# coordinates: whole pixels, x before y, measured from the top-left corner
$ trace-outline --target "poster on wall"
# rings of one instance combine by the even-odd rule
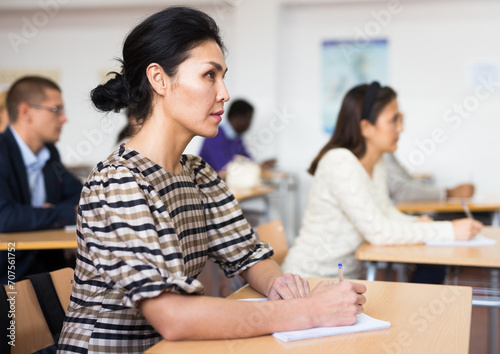
[[[385,39],[374,39],[370,40],[330,40],[322,42],[322,75],[323,79],[322,96],[322,103],[323,125],[324,131],[331,134],[333,132],[342,100],[347,91],[356,85],[373,81],[378,81],[383,85],[388,84],[388,41]]]

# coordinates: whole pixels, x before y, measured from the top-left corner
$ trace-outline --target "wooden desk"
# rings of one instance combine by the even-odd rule
[[[392,325],[390,329],[320,338],[284,343],[269,335],[246,339],[172,342],[162,341],[144,353],[148,354],[169,353],[252,353],[403,353],[467,353],[469,348],[471,309],[471,288],[439,285],[357,281],[367,285],[365,313],[375,318],[390,321]],[[233,299],[263,297],[259,293],[246,286],[228,297]],[[260,311],[252,321],[265,320]],[[320,279],[309,279],[312,287],[318,283]]]
[[[247,189],[237,190],[233,192],[235,199],[239,202],[250,199],[267,195],[275,191],[273,187],[265,185],[260,185],[262,186],[258,186],[251,188]]]
[[[416,202],[401,202],[396,205],[397,209],[402,212],[407,213],[438,212],[436,213],[463,212],[464,210],[459,199],[452,199],[445,201],[438,201]],[[500,202],[494,203],[476,203],[466,202],[471,212],[491,212],[500,210]]]
[[[425,245],[401,246],[374,246],[368,243],[362,244],[356,252],[356,259],[363,261],[370,261],[375,262],[379,261],[395,263],[411,263],[434,264],[482,267],[500,268],[500,228],[488,227],[484,227],[481,234],[489,238],[497,240],[497,244],[493,246],[475,247],[452,247],[442,246],[430,247]],[[374,274],[371,274],[369,280],[374,280]]]
[[[374,280],[378,262],[399,263],[410,263],[439,264],[449,266],[462,266],[483,267],[491,270],[489,286],[489,290],[493,292],[497,292],[499,288],[500,248],[500,228],[490,227],[485,227],[481,233],[485,236],[496,240],[497,244],[493,246],[474,247],[452,246],[448,247],[444,246],[435,247],[431,247],[423,245],[405,246],[373,246],[367,243],[360,246],[356,252],[356,259],[368,262],[367,280]],[[496,354],[496,336],[497,308],[500,307],[500,300],[497,296],[489,297],[480,296],[482,297],[474,297],[472,301],[473,305],[490,307],[490,352]]]
[[[401,202],[396,205],[398,210],[404,213],[424,213],[428,212],[443,213],[453,213],[457,212],[460,213],[464,212],[463,206],[461,204],[462,199],[455,198],[445,201],[410,202]],[[477,212],[492,212],[492,226],[500,226],[500,201],[479,203],[463,199],[467,201],[467,205],[472,213]]]
[[[261,170],[260,178],[264,179],[281,179],[288,178],[289,174],[287,172],[274,170],[264,169],[266,170]],[[218,172],[219,176],[223,179],[226,179],[227,175],[227,171],[220,171]]]
[[[286,179],[288,178],[290,174],[288,172],[275,170],[270,169],[266,169],[261,171],[261,178],[270,180],[273,179]]]
[[[58,229],[54,230],[49,230],[28,232],[6,233],[0,233],[0,250],[9,250],[9,243],[15,243],[15,250],[29,250],[52,249],[56,249],[77,248],[76,230],[71,230]]]

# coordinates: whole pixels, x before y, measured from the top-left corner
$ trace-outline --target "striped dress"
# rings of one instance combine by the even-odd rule
[[[208,260],[216,262],[228,276],[234,276],[258,262],[271,256],[273,251],[268,244],[259,241],[243,216],[237,201],[214,170],[199,157],[183,155],[181,161],[183,168],[181,174],[172,174],[132,149],[120,145],[113,154],[95,167],[82,191],[77,222],[78,252],[74,287],[59,342],[59,353],[142,353],[162,338],[148,323],[137,307],[141,300],[156,297],[165,291],[189,295],[202,295],[205,287],[196,279]]]

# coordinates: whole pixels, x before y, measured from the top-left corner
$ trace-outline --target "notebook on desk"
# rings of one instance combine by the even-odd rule
[[[391,326],[390,322],[379,320],[371,317],[365,314],[358,314],[356,324],[349,326],[325,327],[320,327],[303,330],[279,332],[273,333],[273,336],[278,339],[285,342],[307,339],[317,338],[336,335],[347,334],[383,329],[387,329]]]
[[[373,318],[365,314],[357,314],[357,321],[354,325],[348,326],[324,327],[318,327],[304,330],[286,331],[273,333],[274,337],[282,341],[286,342],[330,336],[377,330],[382,329],[386,329],[390,327],[392,323]],[[267,301],[267,298],[256,298],[254,299],[240,299],[240,301]]]
[[[427,246],[465,246],[469,247],[474,246],[490,246],[496,244],[496,240],[488,238],[480,234],[467,241],[459,241],[455,240],[449,241],[437,241],[433,240],[425,242]]]

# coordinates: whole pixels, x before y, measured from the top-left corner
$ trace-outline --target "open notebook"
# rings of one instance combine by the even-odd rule
[[[286,342],[307,339],[317,338],[321,337],[354,333],[390,328],[391,324],[390,322],[379,320],[371,317],[365,314],[358,314],[356,324],[349,326],[325,327],[318,327],[304,330],[277,332],[272,335],[278,339]],[[268,299],[262,298],[258,299],[241,299],[244,301],[265,301]]]
[[[496,240],[485,237],[481,235],[478,235],[473,238],[467,241],[458,241],[454,240],[450,241],[428,241],[427,240],[426,245],[431,246],[487,246],[494,245],[496,244]]]
[[[355,333],[390,328],[391,323],[373,318],[365,314],[358,314],[356,324],[349,326],[327,327],[320,327],[304,330],[280,332],[273,333],[273,336],[278,339],[286,342],[307,339],[344,334]]]

